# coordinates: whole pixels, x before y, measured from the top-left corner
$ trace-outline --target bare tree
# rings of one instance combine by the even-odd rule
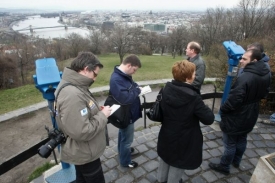
[[[68,50],[71,58],[72,57],[76,57],[80,51],[87,51],[88,46],[89,42],[86,38],[85,40],[81,35],[74,33],[72,33],[67,36],[67,37],[69,45],[68,46]]]
[[[158,34],[157,36],[156,32],[147,32],[147,34],[145,38],[146,39],[145,43],[149,49],[150,50],[150,54],[151,56],[153,52],[158,46]]]
[[[245,35],[245,38],[258,36],[266,34],[265,33],[265,32],[268,21],[272,15],[273,12],[271,8],[274,4],[274,0],[240,0],[239,4],[237,9],[240,17],[239,22],[241,26],[242,30],[242,31]]]
[[[70,40],[69,40],[62,38],[55,38],[57,39],[53,39],[50,44],[52,51],[51,57],[53,57],[58,61],[60,61],[70,58],[70,55],[68,50],[69,48],[70,42],[71,44]]]
[[[13,58],[18,61],[16,62],[18,63],[17,65],[20,72],[21,79],[22,85],[32,82],[28,76],[32,75],[28,72],[33,69],[34,69],[34,62],[37,57],[36,56],[36,48],[34,44],[34,43],[27,39],[24,39],[20,41],[22,42],[16,44],[16,52],[12,55],[14,55]]]
[[[168,36],[164,35],[159,35],[158,38],[158,46],[160,50],[162,56],[164,54],[166,47],[167,49],[168,41]]]
[[[94,53],[95,54],[99,54],[101,53],[105,38],[105,35],[99,30],[92,29],[90,32],[90,35],[89,33],[88,38],[90,41],[89,45],[90,51]]]
[[[188,41],[188,32],[185,26],[180,26],[172,32],[173,33],[169,35],[170,48],[172,52],[174,57],[177,52],[179,55],[182,55],[183,51],[183,48],[187,45]]]
[[[125,25],[115,25],[115,26],[110,36],[110,41],[112,44],[112,46],[116,51],[119,54],[120,62],[122,62],[124,57],[126,54],[131,52],[133,43],[133,36],[132,31],[133,29],[128,27]]]
[[[0,71],[0,88],[6,89],[4,88],[10,88],[16,86],[18,79],[17,74],[19,73],[15,72],[17,69],[17,67],[15,61],[9,57],[4,56],[0,56],[0,66],[1,64]]]

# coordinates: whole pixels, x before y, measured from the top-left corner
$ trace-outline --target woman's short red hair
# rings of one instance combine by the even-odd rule
[[[186,79],[188,79],[192,78],[193,73],[195,72],[196,68],[195,64],[186,60],[182,60],[184,61],[179,61],[175,63],[174,64],[172,68],[172,72],[173,76],[176,81],[185,82],[186,82]]]

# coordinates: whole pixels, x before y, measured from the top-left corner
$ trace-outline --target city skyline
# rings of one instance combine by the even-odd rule
[[[76,1],[68,0],[57,0],[59,1],[53,0],[42,1],[32,0],[23,0],[25,1],[17,0],[6,0],[0,2],[0,7],[3,8],[20,9],[18,8],[29,9],[47,9],[70,10],[83,10],[87,11],[96,10],[193,10],[191,11],[198,10],[205,10],[208,8],[218,8],[216,7],[231,8],[236,7],[241,0],[222,1],[212,0],[204,1],[206,0],[197,0],[191,3],[187,0],[180,0],[182,1],[176,0],[140,0],[136,1],[122,0],[116,1],[118,0],[103,0],[96,2],[92,2],[89,0],[80,0]]]

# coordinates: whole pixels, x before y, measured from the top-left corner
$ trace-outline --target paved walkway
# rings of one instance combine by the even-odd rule
[[[231,167],[231,174],[227,176],[224,175],[211,170],[208,166],[209,162],[213,162],[218,163],[223,151],[222,138],[222,133],[217,122],[215,122],[210,126],[201,125],[204,138],[203,149],[203,162],[201,166],[194,170],[186,170],[182,177],[183,181],[189,183],[205,183],[214,182],[219,183],[223,182],[242,183],[248,183],[260,157],[275,152],[275,126],[273,126],[261,123],[265,118],[259,118],[254,130],[248,135],[248,140],[247,149],[239,168]],[[134,169],[124,168],[119,165],[117,149],[117,138],[111,139],[109,148],[107,147],[101,159],[106,183],[153,183],[157,182],[156,178],[157,170],[159,163],[158,155],[156,151],[157,142],[160,126],[153,126],[155,127],[148,128],[142,131],[135,132],[135,138],[132,146],[139,153],[133,156],[133,160],[139,163],[138,167]],[[45,177],[41,177],[33,181],[33,183],[42,183],[44,178],[48,176],[47,174]],[[56,167],[49,172],[56,171]]]

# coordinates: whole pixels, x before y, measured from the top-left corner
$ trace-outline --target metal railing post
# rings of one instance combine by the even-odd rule
[[[146,128],[146,106],[145,108],[146,102],[146,98],[143,94],[142,96],[144,100],[144,102],[142,106],[143,106],[144,120],[144,128]]]

